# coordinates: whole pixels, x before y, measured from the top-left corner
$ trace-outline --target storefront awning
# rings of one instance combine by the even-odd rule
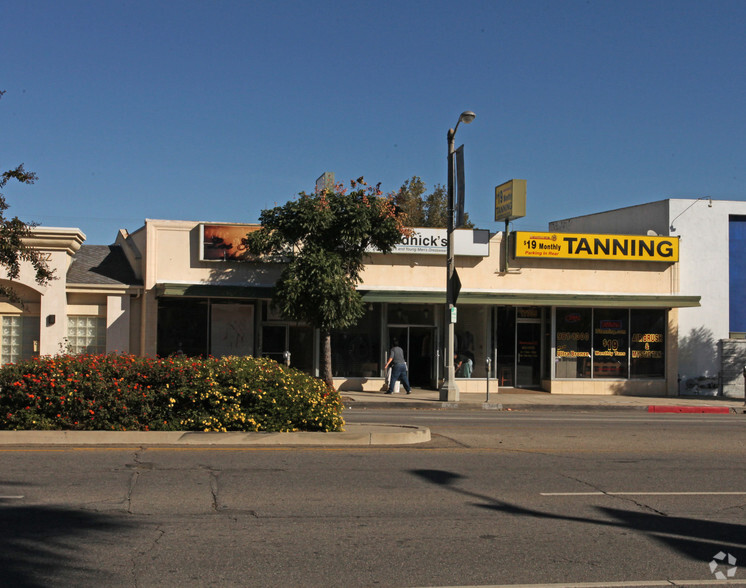
[[[700,297],[680,295],[571,293],[501,292],[476,292],[462,291],[458,298],[458,304],[467,305],[474,304],[520,306],[562,306],[652,308],[683,308],[700,306]],[[270,299],[273,293],[273,288],[268,286],[251,286],[165,283],[156,285],[156,296],[217,298]],[[360,290],[366,303],[389,302],[417,304],[445,304],[445,291]]]
[[[539,293],[529,292],[474,292],[462,291],[458,298],[458,304],[476,304],[522,306],[565,306],[651,308],[680,308],[700,306],[700,296],[635,294]],[[366,302],[383,302],[445,304],[445,291],[401,291],[363,291],[363,297]]]
[[[164,283],[156,285],[155,291],[157,296],[178,297],[223,298],[266,299],[272,297],[273,287],[253,286],[223,285],[201,284],[182,284]]]

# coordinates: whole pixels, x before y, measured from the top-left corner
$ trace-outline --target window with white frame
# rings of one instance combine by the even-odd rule
[[[76,354],[86,353],[87,354],[100,354],[106,352],[106,318],[89,316],[68,316],[67,346],[69,353]]]

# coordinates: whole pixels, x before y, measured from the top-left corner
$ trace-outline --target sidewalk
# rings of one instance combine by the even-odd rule
[[[649,412],[708,413],[732,413],[743,414],[746,409],[743,399],[715,397],[655,397],[596,395],[575,395],[551,394],[541,391],[511,388],[501,388],[499,392],[490,391],[489,402],[485,393],[460,393],[458,402],[442,402],[439,398],[439,391],[413,388],[409,396],[403,391],[398,394],[388,395],[382,392],[368,392],[344,391],[340,392],[347,410],[396,408],[438,409],[537,410],[601,410],[610,409],[641,410]]]

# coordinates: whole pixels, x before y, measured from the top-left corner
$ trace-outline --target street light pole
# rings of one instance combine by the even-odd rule
[[[465,111],[460,115],[455,127],[448,130],[447,136],[448,148],[447,210],[447,255],[446,310],[445,320],[447,327],[446,356],[445,360],[447,369],[443,385],[440,390],[440,401],[455,402],[459,401],[459,390],[455,380],[455,305],[454,286],[455,260],[453,232],[454,228],[454,183],[455,137],[458,127],[461,122],[468,124],[474,120],[476,115],[470,111]]]

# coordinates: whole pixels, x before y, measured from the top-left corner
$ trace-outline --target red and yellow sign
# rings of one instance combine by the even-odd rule
[[[515,257],[531,257],[575,259],[622,260],[635,261],[677,262],[679,258],[679,237],[628,235],[553,233],[516,231],[514,235],[516,240]]]

